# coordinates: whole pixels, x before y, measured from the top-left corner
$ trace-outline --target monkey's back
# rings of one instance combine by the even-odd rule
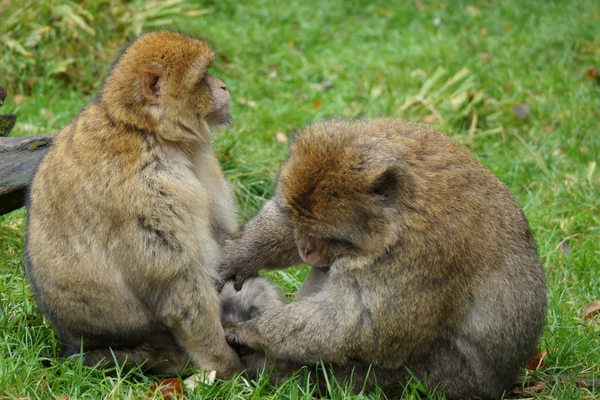
[[[404,267],[423,274],[418,280],[422,285],[407,290],[431,291],[433,302],[448,302],[437,309],[440,314],[440,323],[446,333],[433,341],[447,341],[474,359],[478,369],[472,372],[481,386],[492,375],[495,379],[488,382],[491,392],[499,392],[512,383],[537,341],[544,326],[547,303],[544,273],[527,219],[508,188],[493,173],[447,136],[430,127],[397,120],[384,120],[380,122],[385,132],[392,131],[398,133],[398,140],[410,148],[415,157],[409,161],[417,183],[415,194],[422,207],[416,212],[407,232],[401,237],[396,252]],[[443,354],[433,355],[441,365],[445,362]],[[489,354],[494,356],[485,358],[474,349]],[[447,371],[455,366],[445,365]]]
[[[158,172],[156,155],[148,152],[148,139],[124,126],[114,125],[105,115],[101,100],[91,103],[57,135],[53,146],[40,164],[33,179],[28,202],[27,253],[27,271],[41,310],[59,331],[102,334],[107,329],[112,332],[132,332],[148,330],[154,324],[153,317],[145,302],[155,299],[140,299],[132,288],[143,288],[178,272],[171,267],[170,254],[188,252],[190,266],[205,255],[207,247],[215,245],[209,238],[197,237],[203,244],[190,243],[185,237],[195,230],[208,232],[210,221],[206,207],[202,202],[204,193],[191,172],[176,168],[165,162]],[[197,271],[209,282],[213,280],[214,271]],[[186,182],[187,189],[181,191],[171,190],[179,181]],[[137,276],[140,281],[131,281],[131,276]],[[190,217],[184,222],[178,215]],[[122,274],[123,269],[129,269],[128,274]]]

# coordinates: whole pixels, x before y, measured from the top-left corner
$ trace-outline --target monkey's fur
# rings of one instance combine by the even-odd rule
[[[221,302],[221,322],[226,329],[240,322],[256,318],[269,310],[274,310],[288,304],[284,294],[272,283],[266,278],[259,277],[248,279],[239,291],[235,289],[232,281],[226,282],[219,295]],[[270,374],[271,381],[274,384],[289,377],[292,373],[303,365],[287,362],[282,360],[275,366],[263,351],[251,349],[241,344],[236,348],[248,376],[252,379],[257,379],[259,374],[266,371]]]
[[[442,390],[450,397],[498,398],[513,383],[535,345],[544,325],[547,302],[544,275],[527,220],[506,186],[464,149],[433,128],[396,119],[379,119],[358,122],[330,121],[312,125],[299,134],[291,144],[290,155],[281,168],[274,198],[244,227],[242,236],[225,244],[222,274],[224,279],[235,278],[237,287],[261,268],[281,268],[304,261],[313,266],[295,301],[227,329],[228,339],[265,352],[269,357],[313,365],[321,361],[337,366],[342,375],[354,369],[356,379],[371,363],[380,386],[387,394],[397,394],[408,377],[407,368],[424,381],[430,390]]]
[[[27,271],[40,309],[51,322],[63,345],[62,356],[73,355],[83,347],[85,364],[113,365],[113,355],[117,362],[143,366],[159,373],[176,373],[182,370],[190,358],[197,367],[217,371],[218,377],[228,377],[241,370],[241,363],[235,352],[227,343],[220,322],[220,305],[216,288],[221,242],[236,231],[233,198],[212,147],[211,127],[229,124],[229,93],[221,81],[206,72],[215,55],[206,42],[173,32],[159,31],[142,35],[123,51],[108,76],[98,97],[86,106],[73,121],[57,134],[54,145],[40,165],[33,180],[28,204]]]

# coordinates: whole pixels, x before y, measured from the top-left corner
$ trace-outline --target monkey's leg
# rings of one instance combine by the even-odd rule
[[[187,350],[197,367],[206,370],[216,370],[219,378],[229,378],[242,370],[242,365],[235,351],[226,343],[224,330],[220,323],[220,302],[216,291],[210,282],[202,277],[191,274],[182,274],[171,281],[172,288],[178,288],[171,290],[167,289],[163,294],[159,307],[159,315],[163,323],[169,327],[181,347]]]
[[[178,346],[170,349],[153,349],[140,346],[140,347],[128,349],[97,349],[86,352],[83,356],[83,364],[89,366],[98,366],[102,368],[124,367],[125,369],[129,369],[133,367],[140,367],[145,371],[158,374],[173,375],[182,371],[185,367],[189,359],[189,355]]]
[[[274,200],[269,200],[255,217],[250,220],[242,229],[238,238],[227,241],[223,249],[220,270],[221,278],[225,281],[236,278],[236,290],[240,288],[245,280],[254,275],[262,268],[277,269],[302,263],[295,241],[293,231],[287,218],[282,214]]]
[[[479,398],[486,399],[499,398],[504,388],[500,387],[496,377],[492,375],[485,377],[485,366],[476,366],[477,354],[465,354],[449,341],[441,341],[434,345],[429,352],[408,362],[407,367],[417,378],[422,380],[429,390],[439,390],[444,392],[448,398]]]
[[[111,368],[119,366],[123,366],[127,369],[138,366],[153,373],[164,374],[175,374],[181,372],[188,362],[190,357],[181,347],[170,332],[162,331],[147,333],[142,337],[131,336],[128,342],[121,341],[118,336],[127,337],[127,335],[117,335],[83,339],[83,364],[89,366],[99,366],[103,368]],[[68,342],[64,347],[61,357],[67,357],[77,354],[81,351],[81,342],[77,345],[74,337],[70,336]]]

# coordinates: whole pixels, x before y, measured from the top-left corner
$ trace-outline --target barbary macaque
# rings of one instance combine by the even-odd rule
[[[227,241],[220,267],[223,280],[234,279],[237,289],[261,268],[282,268],[304,262],[313,267],[293,301],[226,328],[229,341],[261,351],[274,360],[287,360],[310,366],[321,362],[333,366],[338,379],[352,372],[357,386],[361,388],[360,376],[371,367],[380,388],[388,395],[399,394],[411,374],[422,380],[429,390],[438,390],[453,398],[498,398],[514,381],[534,348],[544,326],[547,303],[544,274],[528,222],[507,187],[467,151],[432,127],[391,118],[351,122],[336,120],[314,124],[297,135],[291,145],[290,154],[280,170],[275,195],[243,229],[241,237]]]
[[[220,305],[216,286],[222,242],[236,231],[234,200],[212,146],[211,129],[230,124],[229,93],[224,83],[207,72],[215,54],[208,43],[177,32],[157,31],[142,35],[123,51],[112,68],[99,95],[80,112],[77,117],[57,134],[54,144],[36,171],[28,200],[27,270],[40,310],[48,318],[62,343],[62,356],[66,357],[84,351],[84,364],[111,367],[116,363],[142,367],[152,372],[170,374],[179,373],[191,359],[190,366],[216,371],[219,378],[228,378],[241,371],[242,365],[235,351],[227,344],[220,320]]]

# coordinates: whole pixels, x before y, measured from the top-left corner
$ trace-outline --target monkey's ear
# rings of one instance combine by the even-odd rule
[[[149,101],[154,103],[158,102],[161,98],[162,93],[164,84],[163,86],[162,72],[154,69],[150,69],[142,71],[142,80],[141,78],[142,91],[144,98]]]
[[[392,198],[394,194],[397,190],[399,182],[399,177],[397,172],[395,168],[388,168],[387,170],[377,177],[374,181],[371,186],[371,192],[375,195],[380,196],[386,199]]]

